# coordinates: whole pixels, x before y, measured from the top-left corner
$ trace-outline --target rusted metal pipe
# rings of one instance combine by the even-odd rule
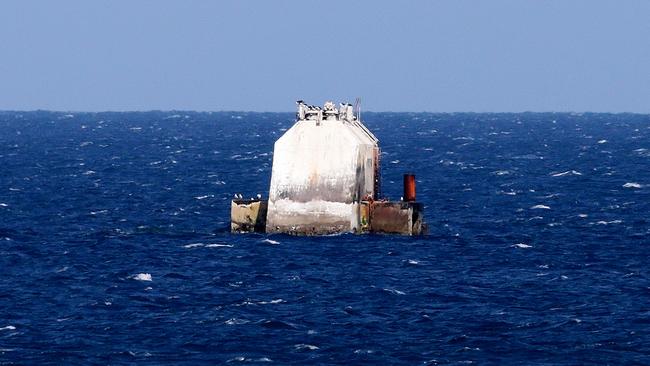
[[[404,174],[404,178],[403,182],[404,190],[403,199],[407,202],[412,202],[416,201],[416,189],[415,174]]]

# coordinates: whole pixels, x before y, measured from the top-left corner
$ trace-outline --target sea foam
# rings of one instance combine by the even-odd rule
[[[133,279],[141,281],[152,281],[152,275],[148,273],[140,273],[134,276],[133,275]]]

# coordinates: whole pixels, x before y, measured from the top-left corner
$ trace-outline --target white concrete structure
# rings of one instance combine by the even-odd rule
[[[323,108],[310,106],[298,101],[297,122],[275,143],[266,226],[266,232],[280,232],[300,234],[323,234],[358,231],[360,227],[359,200],[376,197],[379,181],[379,150],[377,138],[365,127],[354,113],[351,104],[342,104],[338,110],[332,102],[326,102]]]

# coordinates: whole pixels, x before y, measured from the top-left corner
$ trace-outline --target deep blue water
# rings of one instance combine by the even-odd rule
[[[367,126],[381,139],[384,194],[396,200],[401,194],[401,174],[410,170],[417,175],[419,200],[425,203],[429,235],[421,237],[339,235],[325,238],[228,234],[230,197],[235,193],[268,195],[273,143],[292,122],[293,114],[161,112],[79,114],[2,112],[0,116],[0,364],[219,364],[223,363],[328,364],[650,364],[650,115],[567,114],[364,114]]]

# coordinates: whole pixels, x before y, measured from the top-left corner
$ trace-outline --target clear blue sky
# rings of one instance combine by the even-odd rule
[[[603,1],[599,0],[385,1],[304,1],[76,0],[3,0],[0,4],[0,109],[24,110],[39,109],[84,111],[173,109],[210,110],[293,111],[296,98],[320,105],[325,99],[351,100],[360,95],[365,110],[450,112],[455,111],[541,111],[650,112],[650,0]]]

